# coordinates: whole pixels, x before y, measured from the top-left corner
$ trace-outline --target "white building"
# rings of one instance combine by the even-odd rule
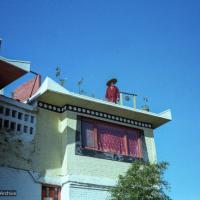
[[[158,114],[128,107],[70,92],[49,78],[47,77],[37,92],[25,104],[4,96],[0,96],[0,130],[1,136],[0,140],[1,144],[0,149],[0,189],[5,190],[12,190],[16,191],[17,195],[9,198],[13,200],[36,200],[40,199],[45,200],[63,200],[67,199],[72,200],[104,200],[109,199],[109,189],[115,185],[119,174],[123,174],[134,160],[139,159],[151,162],[156,162],[156,151],[153,130],[166,123],[171,120],[171,114],[170,110]],[[0,84],[1,88],[5,87],[0,78]],[[7,68],[0,62],[0,68]],[[11,114],[16,110],[16,118]],[[18,124],[21,124],[21,129],[18,131]],[[18,118],[19,113],[22,113],[21,119]],[[0,69],[0,77],[2,77],[2,72]]]

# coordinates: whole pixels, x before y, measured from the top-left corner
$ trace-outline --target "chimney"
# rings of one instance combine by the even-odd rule
[[[36,92],[39,88],[41,84],[41,77],[40,75],[36,75],[36,76],[24,83],[15,89],[12,93],[12,98],[18,101],[23,102],[24,102],[36,93]]]

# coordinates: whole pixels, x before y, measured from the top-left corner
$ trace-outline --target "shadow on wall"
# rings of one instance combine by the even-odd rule
[[[46,113],[43,115],[49,115],[46,119],[45,124],[42,124],[42,118],[43,116],[39,116],[41,119],[39,122],[38,127],[42,127],[42,131],[36,133],[38,133],[35,139],[35,144],[36,144],[34,156],[34,169],[39,172],[41,176],[49,176],[54,175],[52,176],[66,175],[66,170],[62,173],[62,169],[66,169],[67,164],[67,146],[75,143],[75,136],[76,130],[71,127],[76,125],[77,120],[75,115],[71,115],[67,112],[61,114],[57,113],[54,113],[50,111],[42,111]],[[69,119],[72,124],[68,124],[68,119]]]
[[[43,175],[47,173],[45,172],[50,169],[54,170],[54,173],[58,173],[55,170],[59,171],[59,168],[61,168],[63,160],[63,156],[61,156],[62,140],[63,134],[62,134],[58,131],[58,127],[61,116],[59,113],[57,113],[42,109],[41,111],[39,110],[37,118],[37,128],[35,138],[34,137],[35,150],[33,154],[33,169],[38,172],[40,172],[42,176]]]
[[[0,132],[0,165],[8,166],[18,168],[26,169],[30,169],[32,165],[32,161],[31,156],[34,150],[34,146],[32,142],[30,141],[24,141],[15,137],[13,133],[7,132]]]

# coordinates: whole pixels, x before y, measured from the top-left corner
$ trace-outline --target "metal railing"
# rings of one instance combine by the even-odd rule
[[[136,109],[137,105],[137,97],[138,95],[134,93],[122,92],[121,90],[120,95],[120,104],[123,105],[124,105],[123,101],[125,97],[125,100],[129,101],[131,96],[133,99],[133,108]]]

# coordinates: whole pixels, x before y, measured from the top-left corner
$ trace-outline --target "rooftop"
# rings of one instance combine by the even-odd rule
[[[37,100],[48,103],[49,104],[57,106],[72,105],[99,111],[114,115],[119,116],[125,117],[129,119],[137,120],[152,124],[153,128],[156,128],[172,120],[171,111],[170,109],[167,110],[157,114],[158,113],[149,112],[134,108],[128,107],[123,105],[117,104],[99,99],[78,94],[71,92],[66,89],[53,80],[51,78],[47,77],[39,89],[29,100],[29,102],[31,102],[35,100]]]
[[[71,92],[53,80],[51,78],[47,77],[42,84],[35,94],[26,101],[27,105],[35,101],[39,101],[44,102],[50,105],[57,106],[63,109],[67,105],[74,106],[78,106],[80,110],[81,108],[88,109],[92,111],[101,112],[105,115],[112,115],[113,119],[115,116],[118,120],[121,116],[125,120],[135,120],[149,124],[150,127],[154,129],[172,120],[171,111],[170,109],[164,111],[160,113],[154,113],[147,110],[137,109],[135,106],[134,108],[123,105],[123,103],[114,103],[88,96]],[[7,59],[3,57],[0,57],[0,90],[12,82],[30,71],[30,62],[26,61],[13,60]],[[23,91],[23,85],[20,87],[20,91]]]
[[[0,57],[0,89],[4,88],[6,86],[12,82],[19,78],[28,72],[30,72],[30,62],[27,61],[13,60],[2,57]],[[8,75],[9,73],[9,77]]]

